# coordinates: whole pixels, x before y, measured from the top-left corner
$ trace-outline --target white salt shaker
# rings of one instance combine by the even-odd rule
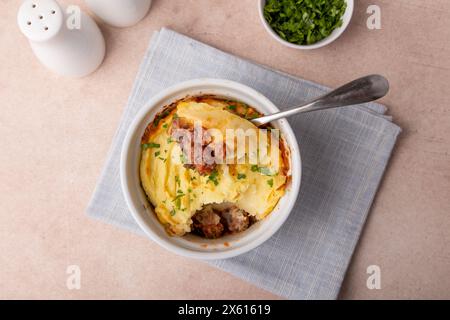
[[[103,61],[105,54],[105,42],[102,33],[93,19],[79,9],[68,13],[64,11],[55,0],[25,0],[20,8],[18,15],[18,23],[21,31],[28,38],[33,51],[41,63],[56,73],[61,75],[73,77],[83,77],[95,71]]]
[[[84,0],[88,6],[101,20],[110,25],[118,27],[126,27],[134,25],[145,17],[151,6],[152,0]]]

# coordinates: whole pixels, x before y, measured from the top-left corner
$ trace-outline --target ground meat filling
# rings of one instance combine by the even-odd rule
[[[192,231],[206,238],[213,239],[219,238],[224,235],[237,233],[247,230],[254,221],[254,219],[250,218],[248,213],[238,208],[234,205],[221,204],[205,205],[202,209],[196,212],[192,219],[193,220]]]
[[[221,216],[213,210],[212,206],[205,206],[203,209],[198,211],[192,218],[193,222],[193,232],[205,237],[206,238],[213,239],[221,237],[224,234],[225,228],[221,221]]]

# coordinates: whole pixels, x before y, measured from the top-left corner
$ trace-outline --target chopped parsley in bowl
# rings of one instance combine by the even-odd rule
[[[261,2],[261,14],[265,24],[266,28],[269,32],[294,46],[303,47],[319,47],[328,43],[336,39],[344,30],[350,20],[353,9],[353,0],[267,0]]]

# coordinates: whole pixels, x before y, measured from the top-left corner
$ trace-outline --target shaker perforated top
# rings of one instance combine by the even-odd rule
[[[63,24],[64,14],[57,2],[53,0],[25,0],[21,6],[18,13],[18,24],[23,34],[31,41],[39,42],[48,40],[56,35],[60,30]]]

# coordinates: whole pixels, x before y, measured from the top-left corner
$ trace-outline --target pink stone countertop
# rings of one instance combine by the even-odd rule
[[[16,15],[20,0],[1,0],[0,5],[0,142],[0,298],[178,298],[269,299],[275,296],[203,263],[177,257],[144,238],[87,217],[85,210],[94,188],[149,39],[153,32],[165,26],[231,53],[330,86],[335,86],[359,76],[371,73],[382,73],[390,79],[392,87],[390,94],[382,100],[398,124],[404,129],[380,189],[343,285],[341,298],[450,298],[450,19],[450,2],[446,0],[423,1],[417,0],[357,0],[353,21],[343,36],[330,46],[312,51],[298,51],[284,47],[270,37],[260,23],[255,0],[155,0],[149,15],[135,27],[119,29],[101,25],[107,42],[107,56],[100,70],[85,78],[75,80],[58,77],[41,66],[34,57],[27,42],[16,26]],[[367,7],[371,4],[380,5],[382,15],[382,30],[370,30],[366,27]],[[368,265],[378,265],[381,269],[381,290],[369,290],[366,285]],[[68,265],[78,265],[81,270],[81,290],[69,290],[66,285]],[[61,1],[62,3],[83,5],[79,0]]]

